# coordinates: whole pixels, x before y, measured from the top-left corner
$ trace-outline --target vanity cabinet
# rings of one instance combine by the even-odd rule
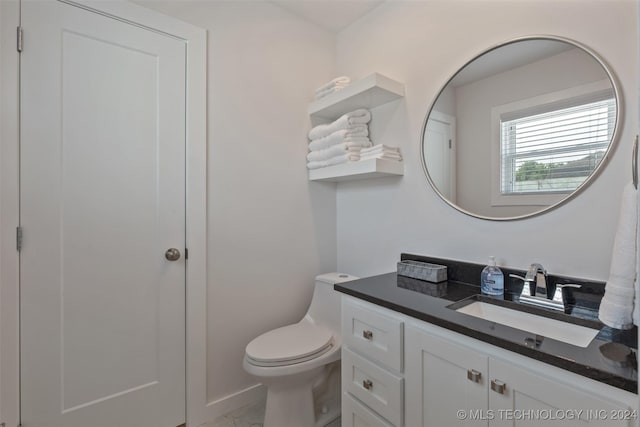
[[[635,396],[617,389],[540,362],[490,346],[467,337],[432,326],[415,324],[407,327],[405,336],[406,368],[406,413],[406,425],[411,427],[452,425],[489,426],[553,425],[562,426],[633,426],[635,421],[633,417],[635,407],[633,403]]]
[[[342,336],[343,340],[342,357],[342,427],[402,427],[404,415],[404,379],[403,375],[404,321],[401,316],[370,304],[344,297],[342,301]]]
[[[342,299],[343,358],[342,363],[342,427],[379,427],[504,426],[550,425],[565,426],[635,426],[638,407],[638,396],[620,389],[538,361],[353,297],[344,295]]]

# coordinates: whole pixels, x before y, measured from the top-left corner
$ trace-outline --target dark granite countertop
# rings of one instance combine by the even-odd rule
[[[549,283],[579,283],[584,286],[579,291],[571,290],[571,295],[566,296],[568,308],[565,314],[523,305],[517,302],[519,291],[523,286],[515,280],[507,279],[509,273],[520,274],[524,272],[502,268],[505,275],[505,297],[479,296],[480,289],[477,283],[483,266],[455,261],[403,254],[402,259],[412,259],[447,265],[449,281],[436,284],[400,276],[394,272],[335,285],[335,289],[341,292],[453,331],[561,368],[637,394],[637,338],[638,334],[637,327],[624,331],[614,329],[604,325],[597,320],[598,306],[604,290],[604,283],[549,275]],[[585,349],[559,341],[460,313],[448,307],[455,303],[454,308],[465,304],[465,300],[474,301],[480,299],[491,299],[493,304],[515,307],[521,310],[598,329],[598,335]],[[610,342],[629,352],[631,356],[623,362],[610,360],[602,353],[611,346]]]

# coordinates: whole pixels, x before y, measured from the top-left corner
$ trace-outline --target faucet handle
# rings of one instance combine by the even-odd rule
[[[521,292],[521,295],[530,296],[536,295],[530,291],[534,290],[533,291],[535,292],[535,288],[530,287],[530,280],[529,280],[522,276],[514,274],[509,274],[509,277],[519,279],[523,281],[524,285]]]
[[[569,284],[556,284],[556,287],[561,289],[564,288],[581,288],[582,286],[582,285],[571,283],[567,283]]]

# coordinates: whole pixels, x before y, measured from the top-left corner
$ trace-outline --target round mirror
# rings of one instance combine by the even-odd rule
[[[612,74],[594,52],[572,41],[546,36],[517,39],[484,52],[463,66],[447,83],[436,98],[425,121],[422,136],[422,159],[427,178],[436,191],[447,203],[466,214],[485,219],[506,220],[525,218],[545,212],[565,202],[588,185],[605,163],[615,141],[620,120],[620,99],[618,87]]]

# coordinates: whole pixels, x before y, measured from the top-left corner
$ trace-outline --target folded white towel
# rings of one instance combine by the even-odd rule
[[[316,126],[310,130],[308,136],[310,140],[315,140],[329,135],[339,130],[344,129],[351,125],[366,124],[371,120],[371,115],[369,111],[365,109],[359,109],[345,114],[333,122],[328,124],[323,124]]]
[[[316,89],[316,93],[321,92],[329,88],[331,88],[337,86],[345,86],[350,84],[351,80],[348,76],[340,76],[335,78],[323,85]]]
[[[308,162],[307,165],[308,169],[316,169],[336,165],[353,161],[359,161],[359,155],[351,153],[346,153],[341,155],[340,155],[327,160],[319,161]]]
[[[363,150],[363,154],[375,153],[380,152],[395,153],[399,153],[400,149],[397,147],[393,147],[382,144],[378,144]]]
[[[363,147],[371,147],[372,143],[369,138],[370,137],[364,136],[358,136],[348,135],[344,137],[344,142],[365,142],[369,144],[365,145],[360,145]]]
[[[398,154],[389,154],[381,153],[373,154],[369,154],[363,155],[361,152],[360,156],[360,160],[379,159],[390,160],[401,161],[402,157]]]
[[[335,87],[328,89],[325,90],[321,92],[316,93],[315,98],[317,100],[321,99],[325,97],[341,90],[345,88],[347,86],[335,86]]]
[[[316,151],[312,151],[307,155],[307,159],[309,162],[314,161],[320,161],[327,160],[336,156],[344,154],[348,152],[354,154],[359,154],[362,147],[357,145],[359,143],[340,143],[332,146],[326,149]]]
[[[360,145],[364,147],[369,147],[372,145],[367,136],[369,131],[365,130],[361,130],[341,129],[325,137],[313,140],[309,143],[309,151],[316,151],[328,148],[334,145],[346,142],[367,142],[367,145]]]
[[[630,329],[633,325],[634,299],[636,295],[635,289],[636,271],[635,265],[636,259],[637,213],[637,191],[630,182],[625,188],[623,192],[619,218],[614,243],[609,276],[605,289],[605,294],[600,304],[599,317],[602,322],[611,327],[619,329]]]

